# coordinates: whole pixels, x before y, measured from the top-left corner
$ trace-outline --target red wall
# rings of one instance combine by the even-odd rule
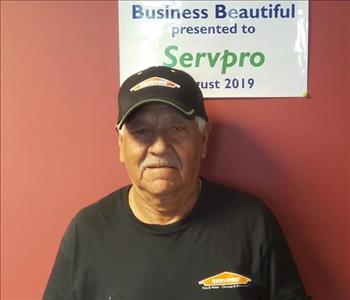
[[[116,120],[116,97],[118,77],[117,46],[117,5],[110,1],[69,1],[55,2],[1,1],[1,268],[2,279],[1,299],[40,299],[62,235],[69,221],[79,208],[95,201],[128,181],[123,168],[118,161],[118,153],[113,126]],[[208,177],[263,197],[276,214],[286,233],[308,290],[316,300],[346,300],[350,294],[349,202],[350,198],[349,153],[350,82],[349,69],[350,3],[346,1],[313,1],[310,10],[309,99],[221,100],[206,101],[209,114],[214,123],[208,158],[202,172]]]

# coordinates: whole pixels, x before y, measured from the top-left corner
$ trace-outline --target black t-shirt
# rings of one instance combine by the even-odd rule
[[[81,210],[71,222],[63,238],[43,299],[48,300],[157,300],[207,300],[300,300],[309,299],[306,295],[294,262],[280,228],[272,214],[260,200],[225,187],[203,180],[202,187],[198,201],[192,211],[184,220],[168,225],[151,225],[142,223],[135,217],[128,204],[128,191],[130,186],[124,187],[99,201]]]

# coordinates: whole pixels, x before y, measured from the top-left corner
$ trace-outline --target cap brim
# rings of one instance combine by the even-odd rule
[[[189,118],[193,117],[195,110],[193,109],[187,111],[181,107],[168,100],[162,99],[146,99],[148,100],[144,100],[137,103],[131,107],[129,109],[124,115],[121,119],[119,123],[117,125],[119,129],[121,129],[126,120],[130,115],[131,113],[141,106],[146,104],[153,103],[160,103],[167,104],[175,108],[182,114],[187,118]]]

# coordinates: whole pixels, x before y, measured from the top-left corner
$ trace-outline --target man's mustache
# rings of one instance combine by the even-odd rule
[[[176,157],[161,157],[149,156],[145,158],[145,159],[140,165],[142,171],[144,171],[144,169],[149,168],[166,167],[179,169],[181,165],[179,159]]]

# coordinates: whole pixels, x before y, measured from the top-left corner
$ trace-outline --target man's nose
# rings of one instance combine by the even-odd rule
[[[161,154],[167,152],[169,149],[170,144],[166,137],[162,134],[157,134],[159,135],[155,136],[152,142],[149,147],[149,151],[153,154]]]

